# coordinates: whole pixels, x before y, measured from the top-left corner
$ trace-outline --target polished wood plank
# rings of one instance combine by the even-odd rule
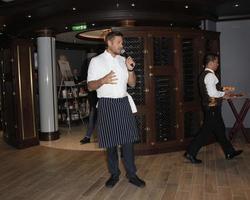
[[[198,156],[204,162],[200,165],[193,165],[186,161],[183,156],[183,151],[156,155],[136,156],[136,162],[139,176],[145,180],[147,184],[145,188],[139,188],[130,184],[125,176],[125,172],[122,161],[120,161],[121,176],[117,185],[113,188],[105,188],[105,182],[110,176],[107,169],[105,152],[101,151],[95,152],[62,150],[39,146],[21,150],[17,150],[9,146],[0,140],[0,199],[7,200],[71,200],[143,200],[183,200],[245,200],[250,199],[250,145],[245,143],[244,139],[240,138],[234,141],[237,149],[242,148],[245,152],[236,159],[230,160],[226,160],[220,147],[218,144],[212,144],[202,148]]]

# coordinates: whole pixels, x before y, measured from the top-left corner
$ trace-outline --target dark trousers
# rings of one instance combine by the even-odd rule
[[[85,137],[91,138],[92,135],[94,131],[96,123],[97,117],[97,109],[94,107],[92,107],[90,111],[89,117],[89,121],[87,129],[87,133],[86,133]]]
[[[227,139],[225,131],[225,126],[221,113],[221,107],[206,107],[208,108],[204,108],[204,120],[203,124],[198,133],[196,137],[193,139],[188,148],[187,151],[190,155],[196,156],[201,147],[206,143],[208,139],[211,134],[214,134],[217,142],[219,143],[223,150],[225,155],[232,153],[234,149],[232,145],[228,139]]]
[[[126,171],[128,177],[132,177],[135,176],[136,172],[136,168],[135,164],[134,153],[133,144],[131,143],[129,144],[127,144],[121,145],[121,147],[123,158],[124,163]],[[115,147],[107,148],[107,153],[108,169],[110,174],[114,176],[119,176],[120,174],[119,166],[118,151],[117,146]]]

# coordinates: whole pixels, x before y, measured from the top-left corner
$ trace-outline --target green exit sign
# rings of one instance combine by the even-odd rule
[[[76,25],[72,26],[72,30],[74,31],[78,31],[85,30],[87,29],[87,25],[85,24],[81,25]]]

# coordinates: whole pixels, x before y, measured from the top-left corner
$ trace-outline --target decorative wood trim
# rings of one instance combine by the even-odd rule
[[[19,46],[18,44],[16,48],[17,52],[17,62],[18,78],[18,84],[19,82],[18,86],[19,92],[20,110],[20,113],[21,125],[22,139],[23,140],[25,139],[24,132],[24,127],[23,112],[23,107],[22,92],[22,88],[21,73],[20,55],[20,51]]]
[[[35,110],[34,95],[34,91],[33,76],[32,62],[31,47],[29,47],[29,62],[30,76],[31,92],[31,96],[32,112],[32,116],[34,121],[33,124],[33,136],[35,137],[37,136],[36,129]]]

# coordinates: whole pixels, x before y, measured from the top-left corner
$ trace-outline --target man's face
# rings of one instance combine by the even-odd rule
[[[108,41],[108,48],[113,54],[118,55],[120,54],[123,47],[123,38],[120,36],[115,36],[113,39],[109,40]]]
[[[209,68],[210,68],[214,71],[216,71],[218,69],[219,63],[218,58],[217,58],[214,60],[209,62]]]
[[[213,61],[213,66],[215,72],[218,68],[219,64],[218,58],[217,58]]]

